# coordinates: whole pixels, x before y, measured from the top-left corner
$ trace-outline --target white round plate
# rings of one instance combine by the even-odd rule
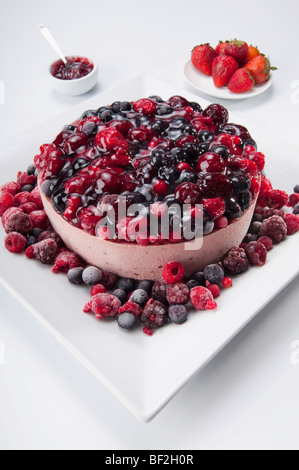
[[[251,91],[238,94],[229,91],[227,87],[217,88],[214,84],[212,77],[207,76],[200,72],[195,68],[190,60],[185,64],[184,71],[184,75],[187,82],[200,91],[207,94],[207,95],[222,99],[235,100],[255,97],[260,94],[265,92],[272,84],[272,77],[270,74],[269,80],[262,84],[255,85]]]

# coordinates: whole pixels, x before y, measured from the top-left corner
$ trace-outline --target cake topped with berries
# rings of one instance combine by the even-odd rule
[[[162,266],[173,259],[183,262],[186,270],[192,272],[211,262],[217,262],[231,246],[240,244],[248,229],[260,187],[260,180],[265,161],[264,155],[257,151],[256,143],[244,126],[229,122],[228,110],[219,104],[211,104],[205,110],[197,103],[191,102],[180,96],[173,96],[165,101],[157,95],[135,101],[116,101],[110,105],[87,111],[73,124],[65,126],[52,143],[43,145],[34,160],[37,168],[44,206],[52,225],[68,246],[76,251],[90,263],[118,274],[144,279],[156,279],[160,277]],[[193,249],[185,246],[192,242],[190,232],[194,237],[202,235],[202,247]],[[119,215],[120,202],[125,203],[125,212]],[[166,226],[160,222],[163,215],[167,221]],[[198,225],[194,223],[197,219],[202,222]],[[188,224],[189,232],[184,229]]]

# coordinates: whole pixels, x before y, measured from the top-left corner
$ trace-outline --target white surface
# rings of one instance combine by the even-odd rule
[[[290,345],[299,338],[298,303],[298,278],[264,309],[262,313],[207,367],[182,390],[159,416],[148,425],[139,422],[32,317],[2,287],[0,310],[0,350],[5,350],[5,364],[0,366],[0,448],[135,449],[190,449],[299,448],[298,403],[299,369]],[[298,5],[291,0],[286,1],[282,10],[279,1],[255,2],[245,18],[236,1],[229,1],[230,6],[219,1],[204,5],[204,20],[198,21],[202,16],[203,2],[188,0],[184,4],[167,0],[148,3],[129,0],[125,4],[120,0],[109,3],[97,0],[52,2],[15,0],[3,5],[0,21],[0,38],[3,44],[10,44],[1,54],[0,78],[5,84],[5,104],[0,105],[2,139],[54,115],[79,102],[84,98],[60,97],[47,84],[47,67],[50,60],[55,60],[40,36],[37,25],[45,21],[65,51],[86,50],[98,60],[100,72],[98,85],[90,96],[138,73],[149,72],[180,87],[185,86],[182,70],[192,48],[195,44],[239,37],[260,46],[279,69],[275,74],[272,87],[264,94],[251,100],[230,102],[229,109],[268,129],[285,141],[290,138],[298,142],[298,94],[299,62],[293,63],[286,51],[290,43],[294,51],[299,45],[297,30]],[[25,38],[20,49],[19,37]],[[40,63],[34,59],[40,55]]]
[[[151,339],[143,335],[140,329],[128,334],[119,329],[115,322],[99,322],[82,313],[83,306],[89,299],[89,290],[77,289],[67,283],[65,276],[53,276],[48,269],[23,257],[13,256],[0,244],[0,254],[2,262],[0,268],[0,280],[47,328],[137,416],[146,422],[152,419],[183,385],[201,369],[286,285],[299,273],[298,233],[272,251],[264,269],[252,269],[234,282],[234,288],[222,294],[217,312],[189,313],[188,322],[181,326],[171,325],[157,331]],[[153,90],[162,97],[168,98],[177,92],[191,101],[197,100],[195,96],[145,74],[94,97],[59,116],[60,122],[73,122],[84,110],[97,108],[97,104],[105,105],[117,100],[127,100],[150,95]],[[293,161],[292,156],[299,153],[299,146],[294,144],[283,144],[259,128],[249,127],[251,135],[259,142],[263,142],[261,149],[271,156],[271,165],[266,165],[267,173],[274,185],[278,183],[281,189],[290,189],[297,166]],[[0,144],[0,161],[5,169],[6,180],[15,174],[16,168],[22,168],[23,156],[19,151],[21,141],[24,155],[33,154],[40,143],[52,141],[57,133],[57,118],[48,121],[46,126],[42,124]],[[232,114],[229,120],[248,126],[247,122]],[[281,172],[280,155],[284,152],[285,171]],[[166,350],[172,361],[162,360]],[[204,108],[210,103],[204,99],[200,101]],[[36,283],[40,288],[33,293],[33,287]],[[123,356],[128,359],[123,363],[118,359]],[[0,232],[4,239],[4,232],[1,227]],[[62,310],[63,314],[57,315],[58,310]],[[49,291],[56,295],[48,296]],[[252,297],[251,289],[256,293]]]
[[[256,85],[250,91],[238,94],[230,91],[226,86],[224,87],[217,88],[214,84],[212,77],[205,75],[197,70],[193,65],[190,59],[186,63],[183,70],[185,78],[189,84],[197,90],[206,94],[212,97],[221,99],[226,100],[237,100],[244,99],[253,98],[267,91],[272,84],[273,80],[272,73],[267,82],[262,84]]]

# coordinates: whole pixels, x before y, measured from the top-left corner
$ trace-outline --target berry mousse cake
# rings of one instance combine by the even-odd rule
[[[292,195],[274,187],[264,173],[265,158],[244,126],[229,122],[228,110],[218,104],[211,104],[204,110],[196,103],[174,95],[166,101],[156,95],[135,101],[116,101],[110,105],[87,111],[73,124],[65,126],[52,144],[44,144],[26,171],[18,171],[16,179],[0,187],[0,215],[5,232],[5,247],[9,252],[17,254],[25,253],[26,257],[52,267],[52,273],[64,273],[72,285],[85,285],[90,291],[90,300],[82,307],[84,312],[94,314],[96,319],[115,318],[121,329],[126,330],[141,324],[145,333],[151,336],[156,329],[167,323],[180,325],[186,321],[191,307],[197,311],[214,310],[222,290],[231,288],[235,277],[244,274],[251,266],[260,267],[266,263],[269,253],[274,247],[299,231],[299,185],[295,186]]]
[[[238,246],[246,234],[252,218],[265,162],[263,154],[257,151],[256,145],[245,126],[229,123],[229,112],[220,104],[212,104],[203,110],[198,103],[188,101],[180,96],[173,96],[166,101],[156,95],[131,102],[118,100],[110,105],[87,111],[73,124],[65,126],[53,142],[42,146],[35,160],[44,208],[53,227],[68,247],[77,253],[90,264],[122,276],[138,279],[159,280],[166,263],[176,260],[183,265],[187,275],[219,260],[233,246]],[[126,209],[119,215],[120,202]],[[129,209],[139,207],[137,215]],[[161,223],[162,216],[168,220],[166,224]],[[188,224],[191,237],[184,229]]]

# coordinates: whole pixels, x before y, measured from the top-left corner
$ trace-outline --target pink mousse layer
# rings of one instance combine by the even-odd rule
[[[218,262],[231,247],[240,245],[249,228],[255,207],[254,202],[241,218],[236,220],[223,229],[218,230],[202,238],[202,244],[201,249],[193,246],[194,241],[183,243],[149,246],[140,246],[134,243],[119,243],[103,240],[90,235],[82,230],[71,225],[53,208],[49,199],[42,195],[45,210],[55,231],[59,234],[68,248],[76,252],[89,264],[123,277],[128,277],[138,279],[158,280],[162,278],[162,269],[168,262],[177,261],[184,265],[186,276],[190,275],[194,272],[203,270],[209,264]]]

